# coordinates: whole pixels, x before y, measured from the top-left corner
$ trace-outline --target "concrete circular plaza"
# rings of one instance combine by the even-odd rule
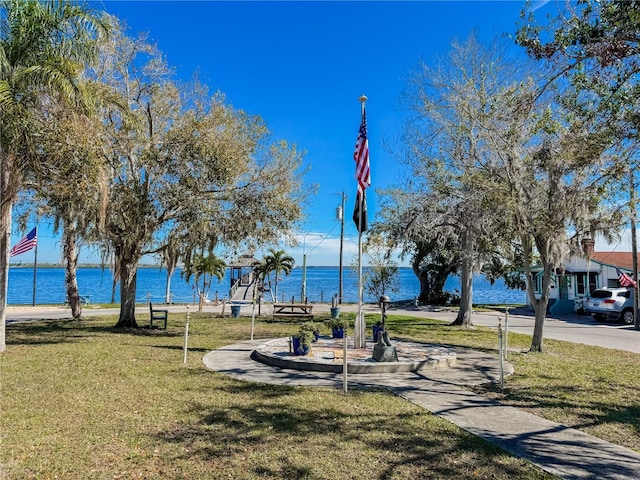
[[[374,342],[368,341],[365,348],[358,349],[354,348],[353,338],[347,338],[347,372],[354,374],[361,374],[407,372],[442,369],[451,367],[456,364],[457,356],[453,350],[442,346],[401,340],[392,340],[392,345],[396,349],[398,361],[388,362],[379,362],[373,359]],[[294,355],[290,337],[266,340],[259,344],[253,353],[252,358],[262,363],[276,367],[298,370],[341,373],[344,365],[344,339],[322,336],[312,343],[310,351],[307,355]]]

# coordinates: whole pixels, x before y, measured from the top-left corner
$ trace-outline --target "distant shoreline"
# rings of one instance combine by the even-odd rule
[[[39,268],[65,268],[64,264],[60,263],[38,263],[37,266]],[[13,264],[9,263],[9,268],[26,268],[33,269],[35,263],[27,263]],[[78,264],[77,268],[100,268],[109,269],[110,267],[105,265],[97,264]],[[161,265],[147,264],[142,264],[137,266],[140,268],[165,268]]]
[[[33,270],[34,264],[32,263],[10,263],[8,268],[24,269],[28,268]],[[63,263],[37,263],[38,268],[65,268]],[[90,263],[88,264],[78,264],[77,268],[99,268],[110,269],[109,266],[98,264]],[[325,269],[329,268],[334,269],[340,268],[336,265],[306,265],[307,269]],[[139,264],[137,268],[150,268],[165,269],[164,265],[154,264]],[[413,267],[405,266],[400,266],[399,269],[410,269]],[[295,265],[294,270],[304,268],[300,265]],[[342,267],[346,271],[351,270],[353,267]],[[180,270],[183,266],[176,267]],[[371,267],[367,266],[364,266],[365,269]]]

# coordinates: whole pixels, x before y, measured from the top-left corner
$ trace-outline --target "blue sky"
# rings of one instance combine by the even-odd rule
[[[474,29],[484,42],[515,30],[524,1],[306,2],[104,1],[92,4],[117,16],[129,26],[129,35],[147,31],[149,40],[156,43],[179,78],[188,79],[196,72],[212,91],[220,90],[234,107],[263,117],[275,138],[284,138],[306,152],[304,164],[310,168],[306,181],[318,185],[317,195],[312,198],[300,235],[300,248],[284,247],[301,265],[303,248],[309,265],[338,265],[340,227],[335,218],[342,191],[347,195],[345,214],[345,264],[351,262],[357,249],[357,232],[351,220],[355,190],[353,151],[360,121],[360,95],[366,94],[372,185],[368,192],[369,221],[375,220],[377,201],[376,189],[400,183],[402,169],[383,144],[397,140],[405,113],[400,105],[400,98],[411,74],[421,60],[430,63],[447,54],[452,39],[465,39]],[[57,262],[60,257],[60,243],[44,221],[40,224],[38,262]],[[97,257],[88,250],[81,253],[80,262],[96,261]],[[553,11],[553,5],[539,2],[540,14]],[[30,252],[11,260],[29,262],[34,259]],[[12,245],[25,233],[13,230]]]

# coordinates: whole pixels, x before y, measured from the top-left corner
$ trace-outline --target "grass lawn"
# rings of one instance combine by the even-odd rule
[[[250,337],[250,318],[222,319],[209,314],[191,314],[188,362],[183,365],[184,315],[170,314],[169,330],[114,330],[115,317],[88,317],[83,321],[35,322],[7,326],[7,350],[0,355],[0,478],[123,479],[256,479],[263,478],[280,479],[553,478],[532,465],[513,457],[416,406],[385,392],[352,391],[347,395],[332,389],[275,386],[241,382],[204,369],[201,358],[208,351]],[[640,451],[640,381],[637,376],[640,360],[637,355],[546,340],[547,354],[509,353],[517,374],[507,380],[504,394],[490,389],[482,393]],[[430,320],[389,316],[388,327],[393,336],[495,351],[496,333],[487,329],[467,331]],[[256,338],[290,335],[298,329],[293,323],[261,320],[256,323]],[[511,334],[509,347],[527,350],[529,339]]]

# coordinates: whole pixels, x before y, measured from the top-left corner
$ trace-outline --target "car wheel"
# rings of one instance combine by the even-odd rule
[[[634,319],[633,310],[631,309],[626,309],[621,313],[621,318],[624,324],[629,325],[635,324],[634,323]]]

